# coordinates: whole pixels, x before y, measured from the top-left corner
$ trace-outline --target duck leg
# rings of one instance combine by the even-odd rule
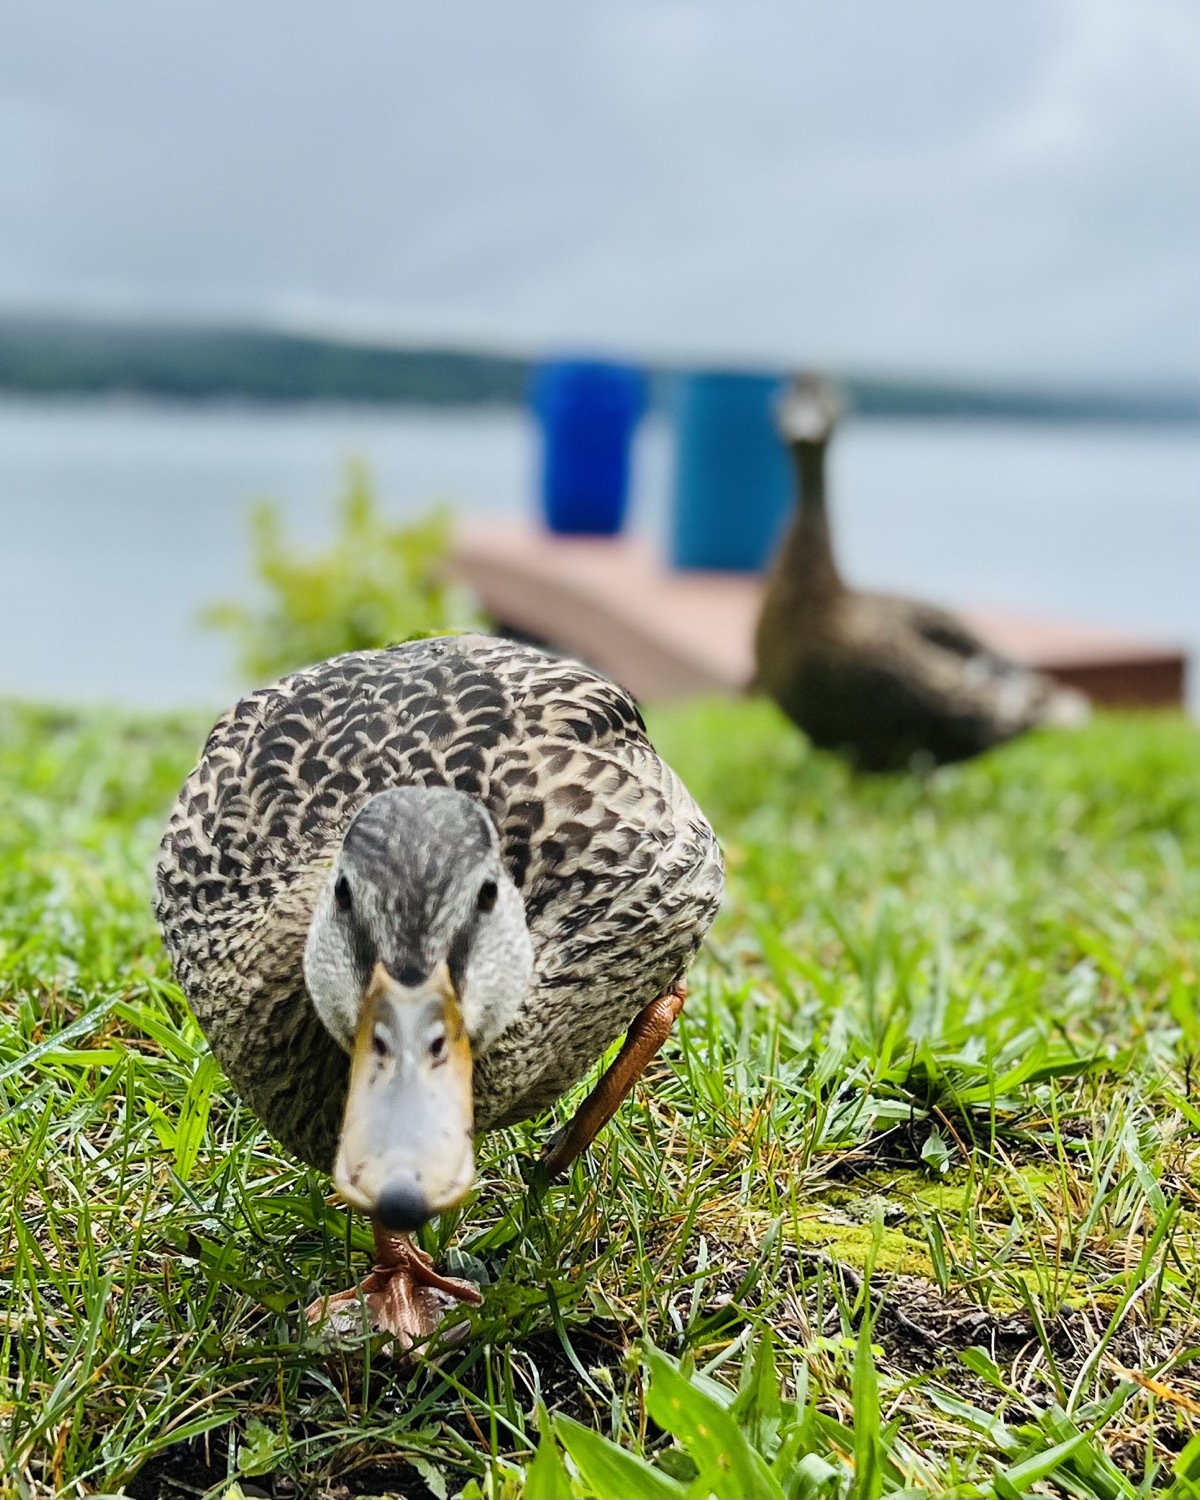
[[[612,1117],[666,1040],[685,1003],[687,990],[685,980],[679,980],[675,987],[646,1006],[631,1023],[620,1051],[569,1123],[551,1138],[541,1156],[539,1166],[550,1180],[562,1174],[589,1145]]]
[[[438,1328],[449,1308],[459,1301],[479,1306],[483,1299],[477,1287],[470,1281],[443,1276],[434,1269],[431,1258],[417,1247],[407,1235],[390,1231],[373,1219],[376,1258],[374,1266],[358,1287],[316,1301],[305,1310],[309,1325],[327,1324],[334,1333],[351,1333],[362,1329],[362,1306],[365,1302],[372,1331],[395,1334],[391,1352],[402,1354],[427,1341]]]

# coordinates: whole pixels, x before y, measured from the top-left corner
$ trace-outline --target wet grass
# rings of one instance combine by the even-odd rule
[[[427,1247],[490,1283],[467,1346],[400,1373],[364,1338],[331,1357],[306,1339],[299,1308],[362,1272],[369,1235],[328,1198],[328,1181],[286,1159],[225,1087],[166,972],[148,907],[149,870],[162,817],[207,724],[0,708],[0,1494],[277,1495],[630,1493],[569,1418],[650,1464],[645,1493],[736,1493],[744,1478],[706,1479],[700,1420],[666,1398],[675,1365],[718,1415],[742,1379],[733,1415],[781,1494],[1200,1494],[1186,1447],[1200,1412],[1197,1240],[1200,1235],[1200,1006],[1200,734],[1177,719],[1102,719],[1079,735],[1035,739],[928,779],[855,780],[757,704],[710,704],[654,715],[654,734],[712,816],[728,853],[730,892],[675,1040],[567,1185],[532,1196],[522,1174],[549,1122],[484,1142],[479,1189],[465,1209],[429,1231]]]

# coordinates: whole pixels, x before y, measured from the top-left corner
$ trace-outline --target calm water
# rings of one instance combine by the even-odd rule
[[[521,413],[372,412],[359,409],[264,409],[0,400],[0,694],[61,701],[107,700],[142,705],[224,704],[236,690],[229,647],[196,623],[202,605],[247,588],[245,509],[254,497],[272,496],[284,506],[296,537],[319,541],[345,460],[355,456],[369,463],[388,511],[400,517],[443,498],[465,512],[519,516],[529,512],[536,456],[533,431]],[[988,603],[1135,627],[1187,645],[1200,662],[1200,434],[1192,432],[910,424],[848,424],[833,455],[836,517],[845,570],[857,581],[953,602]],[[661,532],[670,470],[669,434],[654,421],[640,435],[633,523],[651,533]]]

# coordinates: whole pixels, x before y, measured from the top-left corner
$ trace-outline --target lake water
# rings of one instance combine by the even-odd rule
[[[249,501],[267,495],[281,503],[297,538],[316,543],[328,527],[330,503],[348,458],[366,461],[389,513],[410,516],[440,498],[466,513],[521,516],[531,512],[536,462],[535,432],[521,412],[233,407],[0,399],[0,694],[50,701],[110,701],[144,706],[224,705],[237,691],[229,643],[196,623],[202,606],[248,588],[245,512]],[[1200,434],[1195,430],[850,422],[832,453],[835,515],[844,569],[853,581],[955,603],[991,604],[1128,626],[1186,645],[1200,663]],[[657,536],[663,529],[671,466],[669,430],[656,418],[643,426],[636,457],[632,524]]]

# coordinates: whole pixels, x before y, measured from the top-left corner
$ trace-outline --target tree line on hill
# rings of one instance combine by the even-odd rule
[[[521,355],[432,347],[395,347],[263,329],[126,323],[10,315],[0,318],[0,391],[41,396],[113,394],[172,400],[228,399],[284,403],[312,401],[440,406],[522,404],[526,398],[534,361]],[[1089,422],[1200,423],[1200,389],[1083,390],[993,387],[965,382],[850,375],[836,377],[851,411],[859,417]],[[659,401],[667,401],[673,367],[662,365],[650,370]]]

